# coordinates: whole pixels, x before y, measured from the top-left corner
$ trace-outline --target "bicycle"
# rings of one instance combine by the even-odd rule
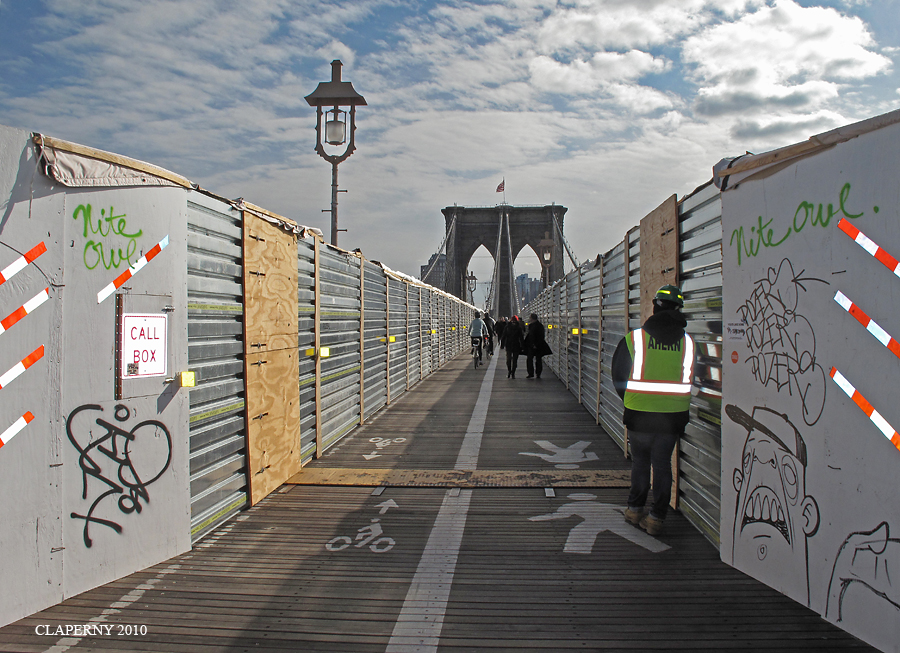
[[[479,365],[481,356],[481,349],[482,337],[472,337],[471,339],[473,360],[474,362],[474,368],[477,369]]]

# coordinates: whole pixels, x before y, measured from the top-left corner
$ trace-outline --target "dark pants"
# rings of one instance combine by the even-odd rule
[[[526,362],[528,376],[536,376],[540,378],[542,371],[542,355],[527,355]]]
[[[518,352],[512,352],[507,347],[507,361],[508,375],[514,375],[517,368],[518,356],[519,356]]]
[[[653,478],[653,499],[650,510],[652,516],[662,520],[666,517],[671,498],[672,478],[671,457],[680,436],[676,434],[652,433],[628,430],[628,438],[632,459],[631,488],[627,503],[632,510],[639,511],[645,507],[651,485],[651,466]]]

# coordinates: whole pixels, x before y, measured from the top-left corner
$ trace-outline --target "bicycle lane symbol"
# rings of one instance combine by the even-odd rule
[[[379,553],[390,551],[396,544],[394,539],[385,535],[379,517],[371,518],[371,523],[358,529],[357,533],[354,539],[349,536],[343,535],[333,538],[324,545],[327,550],[333,552],[342,551],[352,545],[356,548],[368,547],[372,552]],[[385,514],[390,508],[399,507],[393,500],[389,500],[375,506],[381,508],[380,514]]]
[[[375,445],[376,449],[369,454],[364,454],[363,457],[367,460],[371,460],[382,455],[378,452],[384,448],[392,444],[397,444],[406,442],[406,438],[401,437],[390,439],[392,438],[385,438],[375,437],[368,440]]]

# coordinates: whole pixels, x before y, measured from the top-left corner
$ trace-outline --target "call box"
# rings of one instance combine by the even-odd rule
[[[135,314],[127,313],[122,315],[121,346],[121,375],[122,379],[165,376],[167,372],[167,314]]]

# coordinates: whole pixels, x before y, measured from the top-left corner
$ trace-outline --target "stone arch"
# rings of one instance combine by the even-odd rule
[[[529,246],[540,259],[540,242],[548,239],[553,242],[547,280],[551,283],[563,277],[563,247],[559,232],[563,227],[566,208],[556,204],[541,206],[516,206],[502,204],[492,207],[471,207],[451,206],[442,210],[445,220],[445,229],[449,231],[453,226],[453,232],[449,234],[446,247],[447,259],[445,290],[459,297],[464,297],[465,279],[468,262],[482,244],[496,260],[500,257],[500,272],[497,309],[498,315],[511,315],[514,310],[513,296],[514,280],[510,278],[510,258],[515,259],[524,247]],[[508,219],[510,248],[504,234],[497,252],[499,227],[504,216]]]

